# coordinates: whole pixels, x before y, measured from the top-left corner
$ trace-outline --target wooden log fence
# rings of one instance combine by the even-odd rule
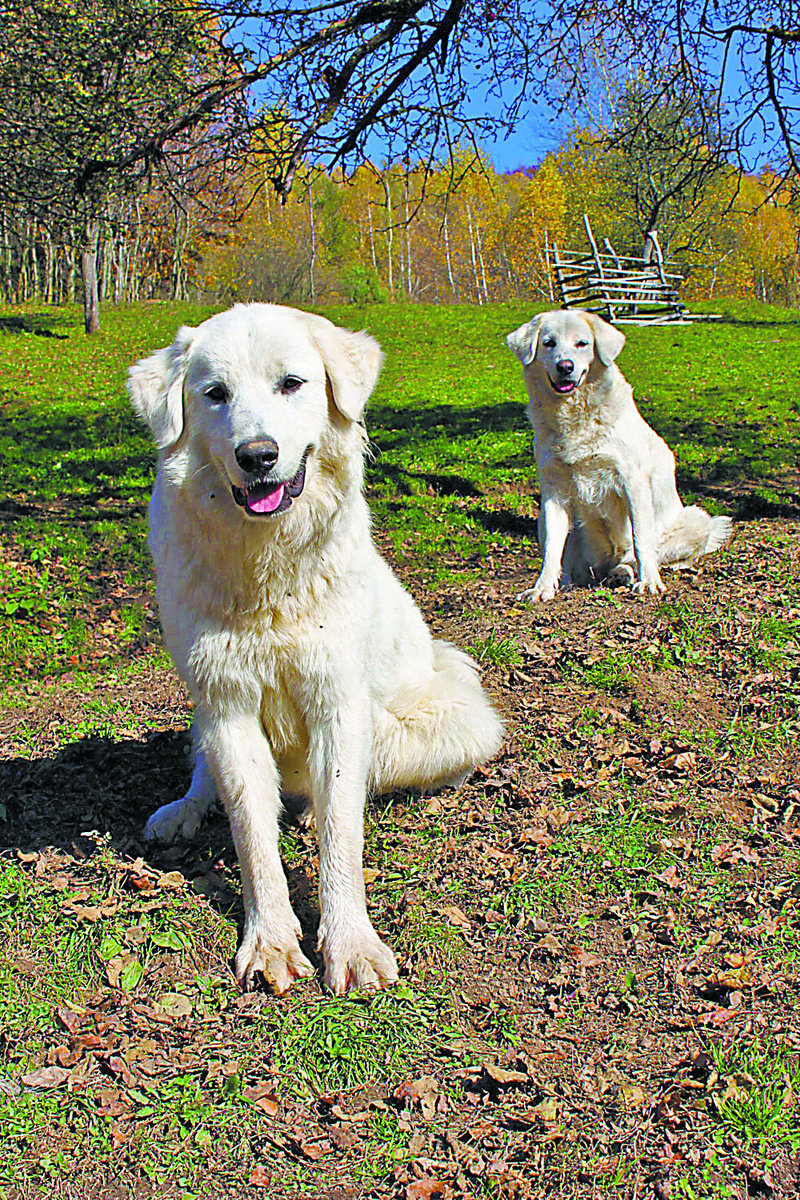
[[[685,323],[694,318],[679,298],[679,289],[683,281],[683,274],[667,268],[656,231],[647,235],[643,256],[618,255],[606,237],[603,252],[598,247],[588,217],[584,215],[584,224],[591,251],[560,250],[556,242],[546,245],[546,253],[562,306],[566,308],[580,308],[597,313],[613,323],[637,323],[658,324],[674,322]]]

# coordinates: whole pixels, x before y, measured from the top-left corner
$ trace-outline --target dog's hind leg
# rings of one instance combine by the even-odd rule
[[[202,750],[197,750],[194,768],[190,785],[186,795],[180,799],[162,806],[152,814],[145,825],[144,838],[169,843],[180,837],[190,839],[196,834],[206,814],[213,805],[216,798],[216,787]]]
[[[433,644],[434,670],[428,682],[413,690],[409,689],[394,698],[390,706],[376,713],[371,787],[378,793],[399,789],[433,789],[460,784],[481,764],[497,752],[503,739],[503,724],[483,691],[474,662],[465,654],[447,642],[435,640]]]

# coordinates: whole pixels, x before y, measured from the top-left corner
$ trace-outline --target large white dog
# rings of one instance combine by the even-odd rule
[[[338,994],[355,985],[382,985],[398,978],[395,957],[374,931],[367,912],[362,862],[364,802],[368,791],[432,787],[461,780],[501,745],[502,724],[482,690],[473,661],[446,642],[433,640],[417,607],[378,554],[370,537],[368,509],[362,494],[365,433],[360,419],[383,359],[373,338],[337,328],[324,318],[277,305],[238,305],[194,328],[180,328],[174,344],[131,367],[128,387],[134,407],[150,426],[161,454],[150,510],[150,547],[155,562],[160,615],[168,648],[195,701],[195,769],[187,796],[154,812],[145,831],[151,837],[192,836],[218,792],[228,813],[242,874],[246,916],[235,968],[243,987],[251,987],[257,971],[279,992],[313,969],[302,953],[278,849],[280,791],[312,802],[320,842],[320,945],[327,984]]]
[[[538,534],[544,562],[535,585],[519,597],[543,601],[552,599],[559,587],[608,579],[631,584],[635,591],[657,593],[665,590],[658,566],[686,561],[721,548],[731,535],[731,521],[726,517],[712,517],[696,506],[684,508],[676,489],[674,456],[667,445],[645,422],[634,403],[632,389],[614,363],[625,342],[624,334],[592,313],[557,311],[538,315],[509,335],[506,342],[522,363],[529,399],[527,414],[535,433],[535,453],[542,495]]]

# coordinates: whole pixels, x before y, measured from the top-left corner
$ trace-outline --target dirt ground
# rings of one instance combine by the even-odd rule
[[[282,1087],[280,1068],[267,1064],[258,1129],[244,1175],[222,1145],[208,1148],[200,1194],[402,1198],[411,1200],[468,1196],[791,1197],[800,1191],[800,1121],[791,1094],[781,1120],[770,1121],[769,1088],[798,1077],[800,1046],[800,815],[798,717],[800,710],[800,526],[794,520],[740,522],[731,551],[667,577],[667,597],[639,599],[621,591],[571,592],[535,609],[512,600],[532,577],[523,553],[476,563],[473,581],[442,586],[427,599],[411,573],[398,570],[424,606],[434,632],[473,650],[509,727],[504,750],[457,793],[373,801],[365,866],[376,923],[397,949],[404,981],[434,986],[447,997],[448,1031],[429,1054],[423,1044],[411,1067],[357,1087],[302,1098]],[[194,843],[155,851],[140,839],[144,820],[155,807],[181,794],[189,767],[186,696],[170,669],[145,646],[138,675],[104,676],[89,693],[66,677],[32,685],[2,717],[3,842],[45,888],[66,890],[84,885],[101,840],[118,888],[158,895],[162,879],[186,879],[184,904],[240,915],[235,858],[224,818],[215,814]],[[148,1039],[163,1076],[176,1069],[201,1073],[213,1047],[238,1055],[250,1021],[280,1001],[264,993],[238,998],[230,976],[230,1004],[213,1020],[198,1013],[165,1020],[136,996],[107,985],[84,997],[80,1019],[64,1018],[42,1043],[41,1065],[83,1070],[71,1090],[110,1106],[117,1140],[112,1159],[85,1163],[52,1185],[58,1196],[176,1196],[196,1193],[175,1179],[148,1181],[125,1151],[136,1140],[130,1095],[147,1071],[129,1048]],[[316,870],[313,831],[291,827],[293,899],[313,956]],[[89,700],[125,716],[125,729],[63,742],[63,727],[79,723]],[[381,1158],[381,1121],[388,1121],[402,1153]],[[3,1197],[41,1196],[43,1183],[16,1180]],[[166,953],[150,973],[173,988],[176,966]],[[371,1173],[360,1166],[372,1153],[381,1166]]]

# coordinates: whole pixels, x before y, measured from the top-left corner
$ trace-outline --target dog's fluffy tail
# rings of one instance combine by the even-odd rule
[[[390,709],[382,709],[376,720],[373,766],[373,786],[377,792],[405,788],[418,789],[457,785],[479,765],[496,753],[503,739],[503,724],[481,686],[475,662],[448,642],[433,640],[433,672],[427,687],[394,697]]]
[[[659,561],[664,564],[679,563],[716,551],[726,544],[732,534],[732,523],[728,517],[712,517],[699,507],[691,506],[684,509],[678,520],[663,532],[659,548]]]

